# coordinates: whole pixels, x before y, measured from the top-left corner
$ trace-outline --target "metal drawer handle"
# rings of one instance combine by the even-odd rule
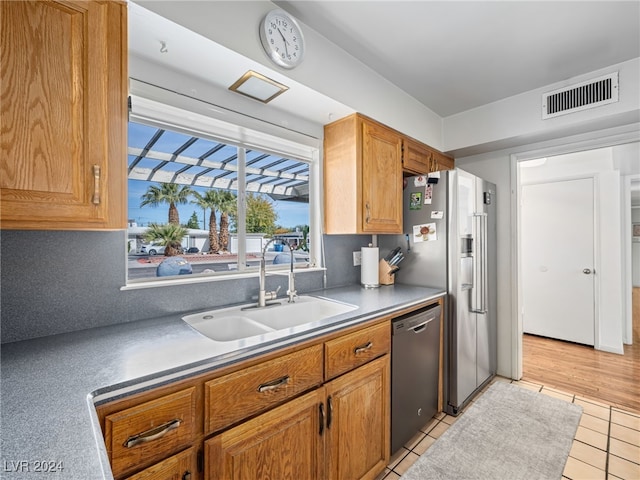
[[[368,342],[368,343],[362,346],[354,348],[354,354],[358,355],[359,354],[371,349],[373,346],[372,342]]]
[[[371,215],[371,211],[369,202],[366,202],[365,206],[366,210],[366,216],[365,223],[368,224],[370,223]]]
[[[290,377],[287,375],[279,378],[272,381],[261,384],[258,388],[258,392],[262,393],[263,392],[274,390],[283,385],[286,385],[288,382]]]
[[[97,164],[93,165],[94,185],[94,190],[93,194],[92,203],[96,205],[100,204],[101,200],[100,195],[100,183],[101,167]]]
[[[325,420],[324,403],[321,402],[319,405],[319,435],[323,435],[324,430]]]
[[[157,427],[129,437],[124,443],[124,447],[129,448],[161,438],[169,432],[178,428],[181,423],[181,419],[174,419]]]

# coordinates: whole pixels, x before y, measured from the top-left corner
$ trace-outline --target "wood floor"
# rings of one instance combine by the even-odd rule
[[[640,341],[635,340],[632,346],[624,345],[624,355],[602,352],[586,346],[525,334],[523,338],[523,380],[541,384],[570,392],[627,410],[631,410],[640,413]]]
[[[541,384],[582,395],[615,406],[640,412],[640,288],[634,286],[632,298],[633,310],[632,315],[633,345],[624,345],[624,356],[595,350],[591,347],[525,334],[523,338],[523,380]]]

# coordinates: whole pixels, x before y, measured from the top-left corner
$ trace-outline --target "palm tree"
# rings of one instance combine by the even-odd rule
[[[229,251],[229,218],[232,213],[236,211],[237,205],[237,195],[236,195],[229,191],[222,191],[220,197],[220,202],[218,206],[221,215],[220,216],[219,246],[222,251]]]
[[[152,223],[149,228],[145,231],[144,236],[145,241],[152,242],[165,246],[164,256],[174,256],[181,253],[181,242],[187,233],[187,229],[178,225],[172,224],[160,224]]]
[[[209,253],[218,253],[219,247],[217,228],[216,210],[218,209],[221,202],[221,192],[216,189],[211,189],[202,194],[198,192],[192,192],[196,200],[192,202],[204,209],[209,208],[211,211],[209,222]]]
[[[179,225],[179,214],[176,204],[187,204],[190,195],[194,192],[190,186],[186,185],[181,186],[171,183],[162,183],[158,185],[149,186],[147,190],[141,197],[142,201],[140,205],[142,207],[149,205],[156,207],[162,204],[169,204],[168,221],[169,224]]]

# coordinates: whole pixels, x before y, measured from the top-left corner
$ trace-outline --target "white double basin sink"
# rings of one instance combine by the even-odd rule
[[[357,306],[323,298],[310,296],[301,296],[296,298],[294,303],[288,303],[286,298],[277,303],[273,303],[263,307],[257,307],[253,305],[244,305],[207,311],[182,317],[183,321],[202,334],[217,342],[231,342],[272,333],[314,323],[355,310]]]

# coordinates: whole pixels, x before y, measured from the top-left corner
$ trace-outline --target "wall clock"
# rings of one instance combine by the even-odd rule
[[[269,58],[278,66],[288,69],[294,68],[302,62],[305,50],[304,39],[302,31],[296,20],[284,10],[278,9],[274,9],[266,14],[261,23],[259,32],[262,45]]]

